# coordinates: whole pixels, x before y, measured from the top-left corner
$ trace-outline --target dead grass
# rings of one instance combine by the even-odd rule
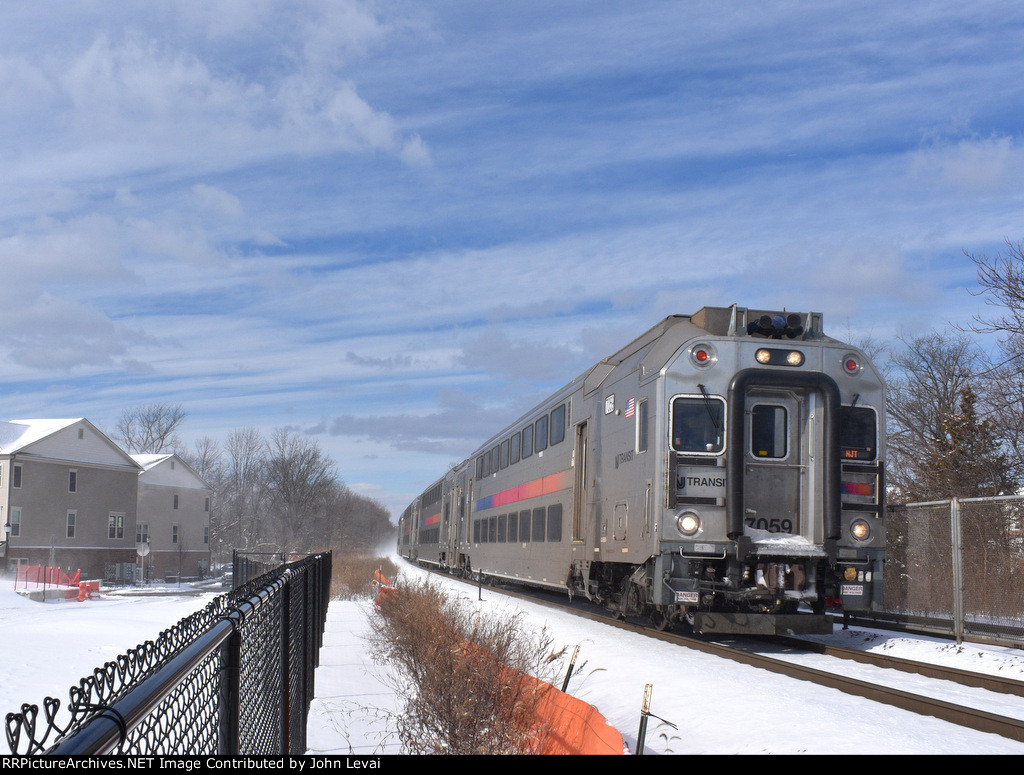
[[[406,753],[443,754],[525,754],[538,752],[547,730],[537,723],[536,708],[555,658],[547,630],[531,631],[520,617],[487,618],[427,582],[413,584],[398,582],[395,591],[382,599],[372,618],[371,646],[379,662],[389,667],[405,709],[396,719],[400,740]]]
[[[395,578],[398,574],[398,568],[390,558],[367,555],[349,555],[335,553],[332,564],[331,599],[352,599],[375,596],[374,572],[379,569],[388,578]]]

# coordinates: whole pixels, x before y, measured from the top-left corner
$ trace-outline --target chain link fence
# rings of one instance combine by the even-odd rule
[[[47,697],[42,706],[22,705],[21,712],[6,714],[6,738],[10,754],[97,755],[260,755],[303,754],[306,750],[306,722],[330,596],[331,556],[329,552],[279,566],[218,597],[204,609],[182,620],[157,638],[102,666],[69,690],[69,703]]]
[[[1017,645],[1024,643],[1024,496],[985,497],[890,506],[888,510],[888,545],[885,575],[885,609],[882,618],[897,618],[909,623],[924,624],[938,632],[956,637],[958,641],[967,637],[996,640]]]

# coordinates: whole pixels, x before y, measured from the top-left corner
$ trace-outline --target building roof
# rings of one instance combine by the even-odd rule
[[[39,455],[79,461],[129,466],[134,469],[139,466],[127,453],[86,418],[63,418],[59,419],[23,419],[0,421],[0,455]],[[73,447],[66,442],[75,426],[87,428],[89,432],[85,437],[91,442],[83,446]]]
[[[176,464],[180,464],[185,472],[196,480],[203,489],[210,489],[210,484],[196,472],[194,468],[178,454],[173,453],[153,453],[149,454],[135,453],[130,453],[130,457],[141,467],[140,476],[144,476],[168,461],[173,460]],[[146,476],[147,480],[157,483],[157,478]],[[170,481],[164,481],[165,484],[170,484]]]
[[[84,420],[84,418],[72,419],[28,419],[5,421],[0,421],[0,453],[7,454],[15,453],[36,442],[48,437],[61,430]]]

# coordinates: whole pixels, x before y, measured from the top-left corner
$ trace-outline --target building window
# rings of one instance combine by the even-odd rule
[[[208,513],[210,510],[210,498],[206,497],[204,501],[204,511]]]
[[[174,493],[173,498],[173,509],[177,510],[179,507],[179,495]]]
[[[204,532],[203,541],[204,545],[209,545],[209,527],[204,525]]]
[[[77,511],[70,510],[67,512],[66,533],[67,538],[71,539],[75,538],[75,532]]]
[[[20,537],[21,515],[21,507],[18,508],[12,508],[10,514],[10,528],[11,526],[10,535],[12,537]]]
[[[123,539],[124,535],[124,525],[125,515],[122,513],[115,513],[111,512],[108,518],[108,538],[114,540]]]
[[[73,469],[69,471],[68,486],[68,493],[77,493],[77,471]]]
[[[79,428],[77,434],[78,432],[78,439],[82,440],[83,438],[84,440],[84,430],[83,428]]]
[[[148,530],[148,523],[137,523],[136,528],[136,544],[148,543],[149,539]]]
[[[172,544],[178,544],[179,538],[179,524],[172,524]]]
[[[21,488],[22,484],[22,466],[18,464],[12,465],[11,474],[11,486],[14,488]]]

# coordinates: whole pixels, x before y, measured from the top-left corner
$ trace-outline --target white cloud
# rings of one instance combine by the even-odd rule
[[[1002,135],[985,138],[967,138],[952,142],[940,142],[913,154],[911,162],[911,177],[926,185],[936,185],[970,194],[1001,193],[1019,189],[1021,179],[1024,175],[1024,145],[1019,138]]]

